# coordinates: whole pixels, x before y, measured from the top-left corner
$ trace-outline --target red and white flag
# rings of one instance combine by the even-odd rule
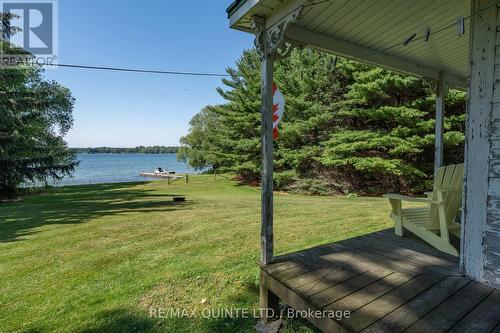
[[[283,116],[285,109],[285,99],[283,95],[279,89],[278,89],[274,83],[273,84],[273,108],[272,106],[273,114],[273,136],[274,140],[279,138],[278,126]]]

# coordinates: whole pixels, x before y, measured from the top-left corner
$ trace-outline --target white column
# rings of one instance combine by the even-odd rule
[[[434,167],[434,176],[437,172],[437,169],[443,166],[443,156],[444,152],[443,148],[444,144],[444,122],[445,108],[446,86],[446,80],[444,72],[440,72],[439,79],[436,85],[435,108],[436,109],[435,118],[435,144]]]
[[[500,287],[500,259],[498,254],[500,249],[499,225],[500,217],[500,177],[499,172],[500,157],[496,144],[500,138],[500,127],[498,123],[500,116],[495,114],[496,104],[500,102],[498,94],[494,94],[495,86],[495,76],[499,75],[500,69],[495,64],[497,29],[497,6],[491,6],[487,9],[483,9],[490,5],[490,0],[472,0],[472,12],[477,14],[471,16],[470,57],[470,70],[468,91],[466,137],[464,191],[462,226],[461,266],[465,274],[473,279]]]
[[[264,265],[271,263],[273,259],[273,134],[273,119],[272,114],[273,94],[272,90],[273,80],[273,76],[274,56],[265,50],[262,62],[262,76],[261,93],[262,97],[261,114],[261,132],[262,149],[261,184],[261,261]]]

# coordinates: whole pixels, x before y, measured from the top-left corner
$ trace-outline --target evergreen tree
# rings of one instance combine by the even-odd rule
[[[385,192],[391,190],[407,192],[426,190],[432,177],[435,115],[433,92],[426,81],[359,64],[316,51],[306,49],[293,51],[289,58],[277,62],[275,66],[275,82],[286,98],[286,111],[280,127],[280,138],[274,142],[274,156],[275,180],[277,188],[299,188],[307,187],[316,193],[339,191]],[[232,171],[248,182],[258,180],[260,175],[260,63],[256,51],[246,51],[238,61],[235,69],[227,69],[232,78],[223,80],[226,89],[217,89],[227,103],[206,108],[191,122],[191,132],[181,140],[180,156],[198,168],[217,166],[223,171]],[[463,156],[465,109],[465,93],[451,90],[446,98],[445,145],[445,163],[460,162]]]
[[[320,143],[329,138],[334,122],[335,103],[339,102],[347,91],[347,87],[353,82],[352,74],[356,67],[354,63],[339,59],[334,56],[307,49],[300,51],[294,51],[289,58],[277,63],[276,67],[275,82],[286,97],[286,109],[283,121],[280,125],[280,139],[275,142],[275,161],[276,181],[279,188],[287,185],[296,178],[315,178],[320,177],[322,166],[314,159],[320,155]]]
[[[355,83],[350,86],[344,100],[336,104],[335,129],[328,140],[322,143],[323,151],[318,161],[331,168],[330,177],[343,180],[346,188],[356,191],[382,192],[393,191],[406,192],[427,190],[430,184],[426,180],[432,179],[434,154],[435,98],[428,83],[420,79],[397,74],[378,68],[368,68],[354,73]],[[465,119],[465,94],[457,91],[451,91],[447,98],[444,144],[446,163],[457,163],[463,160],[463,126]]]
[[[260,94],[260,62],[255,51],[246,51],[237,63],[235,69],[228,67],[227,72],[232,76],[222,81],[229,89],[218,88],[218,93],[228,102],[220,105],[208,106],[192,119],[190,134],[180,139],[181,145],[178,156],[181,160],[186,160],[195,168],[209,168],[222,172],[235,172],[249,182],[259,178],[260,160]]]
[[[77,164],[74,154],[69,151],[62,137],[72,126],[72,112],[74,100],[69,90],[52,81],[44,80],[40,69],[33,67],[20,66],[15,68],[0,68],[0,197],[12,195],[21,183],[28,181],[45,182],[49,179],[58,179],[72,171]],[[24,50],[14,47],[5,40],[15,29],[3,30],[1,45],[3,54],[27,54]],[[9,22],[10,17],[3,15],[2,21]]]

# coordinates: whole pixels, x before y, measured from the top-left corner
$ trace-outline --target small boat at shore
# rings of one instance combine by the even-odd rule
[[[162,174],[173,174],[177,173],[175,171],[171,171],[165,170],[160,167],[156,167],[158,168],[155,168],[154,173],[157,174],[161,175]]]
[[[155,177],[167,179],[167,181],[169,185],[173,182],[182,179],[184,179],[186,184],[190,183],[189,182],[189,174],[185,174],[181,175],[179,174],[175,174],[175,172],[171,172],[162,170],[156,170],[156,168],[154,172],[140,172],[140,175],[144,177]]]
[[[167,178],[172,179],[183,178],[183,176],[178,175],[177,176],[175,171],[171,171],[165,170],[161,167],[157,167],[153,172],[140,172],[140,176],[151,177]]]

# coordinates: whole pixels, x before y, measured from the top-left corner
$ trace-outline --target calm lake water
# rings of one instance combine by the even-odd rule
[[[147,180],[152,179],[138,175],[141,172],[153,172],[156,167],[161,167],[167,170],[179,173],[194,173],[195,171],[182,162],[177,162],[175,154],[80,154],[77,157],[80,162],[72,177],[66,177],[55,185],[72,185],[106,183],[129,182]]]

